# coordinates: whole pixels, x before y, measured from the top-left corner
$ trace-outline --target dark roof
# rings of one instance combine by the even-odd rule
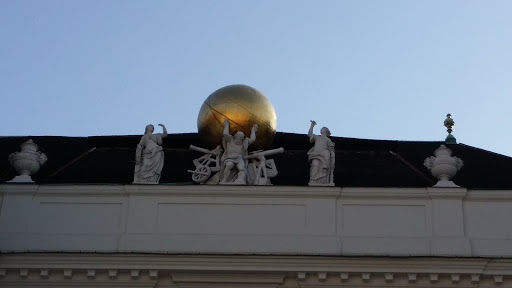
[[[58,136],[0,137],[0,151],[4,160],[0,160],[0,182],[5,182],[16,176],[7,159],[8,154],[19,150],[19,145],[30,138],[34,141],[47,156],[49,160],[33,178],[38,183],[95,183],[132,184],[135,152],[135,148],[140,139],[140,135],[127,136],[62,137]],[[355,187],[431,187],[435,182],[429,171],[423,165],[424,158],[431,156],[443,142],[375,140],[331,137],[336,146],[336,166],[334,175],[336,186]],[[462,144],[448,145],[453,151],[453,155],[463,159],[464,166],[455,177],[454,182],[463,187],[475,189],[512,189],[512,182],[509,174],[512,167],[512,158]],[[280,174],[271,180],[274,185],[306,186],[309,178],[309,164],[307,158],[307,152],[311,146],[306,135],[277,132],[272,148],[284,147],[285,153],[273,156]],[[198,136],[195,132],[186,134],[170,134],[164,141],[165,162],[160,183],[193,184],[188,169],[194,170],[193,160],[203,154],[188,149],[190,144],[202,147]]]

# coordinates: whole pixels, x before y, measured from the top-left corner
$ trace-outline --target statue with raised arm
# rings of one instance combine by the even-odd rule
[[[335,152],[334,147],[335,145],[329,137],[331,134],[328,128],[326,127],[321,128],[320,135],[313,135],[313,129],[316,124],[316,121],[311,121],[311,125],[308,132],[308,136],[311,143],[315,144],[308,152],[308,159],[310,163],[310,177],[309,186],[334,186],[333,174],[335,165]]]
[[[224,152],[221,158],[220,182],[219,184],[247,185],[247,161],[244,157],[248,155],[248,148],[256,139],[256,132],[259,126],[255,124],[252,128],[250,137],[245,137],[244,133],[240,131],[236,132],[233,136],[229,133],[229,122],[226,118],[224,122],[223,138],[222,143]]]
[[[163,149],[161,146],[164,138],[168,136],[166,128],[163,124],[157,124],[163,128],[163,133],[159,133],[153,134],[154,130],[154,126],[150,124],[145,127],[145,132],[137,146],[136,153],[134,177],[134,184],[158,184],[160,179],[161,173],[164,163],[164,154]]]

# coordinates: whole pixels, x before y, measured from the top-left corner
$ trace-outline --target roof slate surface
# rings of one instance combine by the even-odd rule
[[[19,150],[19,145],[31,138],[47,156],[49,160],[33,178],[38,183],[66,184],[73,183],[131,184],[133,180],[133,172],[135,161],[135,148],[140,139],[141,135],[125,136],[62,137],[58,136],[12,137],[0,137],[0,164],[0,183],[11,179],[16,175],[6,158],[9,154]],[[423,166],[423,160],[431,155],[443,142],[375,140],[335,137],[330,137],[336,145],[336,166],[334,174],[336,186],[349,187],[430,187],[436,182],[427,168]],[[459,186],[474,189],[512,189],[511,173],[512,158],[462,144],[448,145],[453,151],[453,155],[464,160],[464,166],[453,179]],[[282,147],[286,150],[283,154],[271,156],[275,161],[279,174],[271,181],[275,185],[306,186],[309,178],[309,167],[307,152],[311,146],[306,135],[278,132],[270,149]],[[203,154],[188,149],[190,144],[202,147],[196,132],[186,134],[170,134],[164,141],[165,162],[160,183],[192,184],[191,175],[187,170],[195,170],[192,160]]]

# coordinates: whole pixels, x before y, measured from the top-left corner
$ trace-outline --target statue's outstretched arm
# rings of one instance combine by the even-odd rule
[[[309,129],[308,134],[307,134],[310,139],[314,136],[313,131],[313,129],[316,124],[317,123],[313,120],[311,120],[311,124]]]
[[[167,137],[168,134],[166,128],[163,124],[158,124],[158,126],[161,126],[163,130],[162,137],[163,138]]]
[[[224,126],[223,135],[226,136],[228,135],[231,136],[229,132],[229,121],[230,120],[226,119],[224,121]]]
[[[256,123],[252,128],[250,137],[249,138],[249,144],[251,144],[255,142],[256,138],[256,133],[258,129],[258,125]]]

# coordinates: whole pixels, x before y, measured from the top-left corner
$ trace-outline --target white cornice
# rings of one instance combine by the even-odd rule
[[[469,190],[466,199],[471,200],[507,200],[512,201],[512,191],[508,190]]]
[[[477,284],[484,280],[486,287],[510,287],[512,274],[512,259],[480,258],[406,257],[401,258],[385,257],[330,257],[308,256],[240,256],[218,255],[178,255],[69,253],[65,254],[27,253],[23,254],[5,254],[0,256],[0,285],[11,287],[48,287],[44,285],[79,287],[83,284],[119,287],[151,287],[161,281],[183,287],[277,287],[285,283],[302,283],[297,285],[282,287],[323,287],[344,286],[359,287],[382,287],[396,281],[398,286],[404,278],[408,281],[407,287],[434,287],[427,284],[440,284],[440,287],[467,287],[460,283]]]
[[[203,196],[229,196],[236,197],[257,196],[266,197],[270,196],[293,197],[308,197],[335,198],[340,194],[340,187],[315,187],[293,186],[227,186],[193,185],[111,185],[97,184],[79,185],[59,184],[37,185],[24,185],[0,184],[0,193],[7,194],[16,193],[14,194],[49,195],[180,195]]]
[[[232,271],[238,271],[281,272],[285,271],[336,272],[364,272],[443,273],[484,273],[488,270],[499,271],[505,275],[512,275],[512,259],[484,258],[417,257],[331,257],[309,256],[285,256],[201,255],[172,255],[150,254],[120,254],[66,253],[24,253],[20,254],[4,254],[0,256],[0,269],[29,269],[33,268],[64,269],[150,269],[181,271],[200,271],[204,270],[219,271],[227,270]]]
[[[477,200],[512,200],[512,190],[468,190],[464,188],[435,188],[431,187],[419,188],[409,188],[399,187],[393,188],[371,187],[318,187],[296,186],[225,186],[203,185],[174,185],[170,184],[152,185],[123,185],[101,184],[46,184],[42,185],[30,184],[0,184],[0,194],[15,194],[20,195],[25,194],[34,196],[41,195],[85,195],[89,196],[94,195],[108,196],[125,195],[151,195],[155,196],[162,195],[204,196],[253,197],[270,197],[274,196],[287,197],[340,198],[346,199],[353,198],[392,199],[432,199],[447,198]]]
[[[426,188],[391,188],[369,187],[342,187],[341,190],[341,198],[368,198],[377,199],[400,198],[416,198],[425,199],[429,198]]]

